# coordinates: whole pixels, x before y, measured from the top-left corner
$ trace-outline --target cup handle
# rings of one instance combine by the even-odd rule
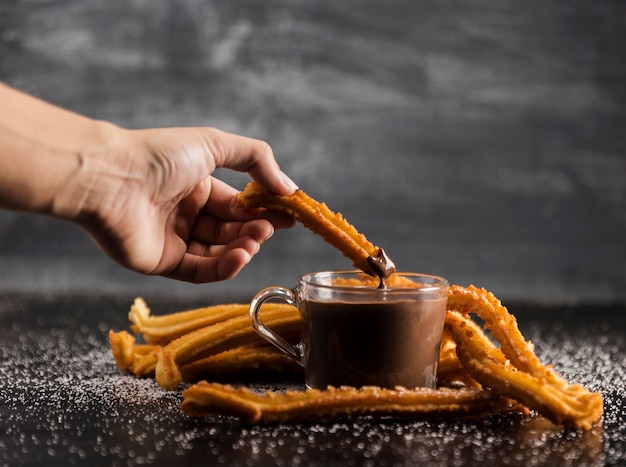
[[[302,366],[304,366],[302,349],[301,344],[293,345],[264,325],[260,318],[259,314],[262,304],[268,300],[273,299],[283,300],[289,304],[297,307],[296,295],[294,291],[286,288],[277,286],[278,287],[269,287],[264,289],[257,293],[250,303],[249,314],[251,323],[254,329],[259,336],[276,347],[284,353]]]

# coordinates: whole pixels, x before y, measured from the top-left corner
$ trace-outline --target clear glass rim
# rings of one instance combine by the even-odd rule
[[[410,278],[419,281],[419,278],[426,279],[428,284],[418,288],[412,287],[387,287],[382,289],[377,286],[360,286],[338,285],[325,284],[314,281],[314,277],[339,277],[356,276],[366,274],[359,270],[328,270],[326,271],[310,272],[299,277],[298,284],[302,284],[319,289],[329,290],[348,293],[378,293],[382,292],[389,293],[399,293],[426,294],[441,291],[449,287],[449,282],[444,278],[440,276],[429,274],[413,272],[407,272],[399,271],[395,273],[401,276]]]

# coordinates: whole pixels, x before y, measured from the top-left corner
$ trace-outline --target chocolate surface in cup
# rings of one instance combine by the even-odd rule
[[[391,388],[402,385],[407,388],[424,387],[435,388],[441,336],[445,314],[446,299],[416,301],[410,300],[358,302],[320,301],[306,299],[301,302],[300,307],[304,325],[303,338],[306,383],[310,387],[322,389],[329,385],[336,386],[345,385],[359,387],[369,385]]]

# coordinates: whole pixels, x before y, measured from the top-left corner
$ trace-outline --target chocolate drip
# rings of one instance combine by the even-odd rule
[[[377,276],[380,278],[380,283],[379,288],[386,288],[385,280],[395,272],[396,268],[394,262],[390,259],[382,248],[379,248],[376,257],[370,256],[367,258],[368,262]]]

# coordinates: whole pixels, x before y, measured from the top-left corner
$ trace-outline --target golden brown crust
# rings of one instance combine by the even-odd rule
[[[302,374],[302,367],[271,345],[263,342],[255,342],[251,344],[238,346],[210,356],[191,361],[180,369],[183,381],[191,383],[208,378],[217,381],[239,377],[243,379],[249,378],[259,374],[263,375],[272,374],[285,376]],[[109,336],[110,344],[114,358],[118,367],[126,372],[138,377],[154,377],[159,356],[162,346],[149,344],[135,344],[135,337],[124,331],[117,333],[110,331]]]
[[[336,248],[345,256],[350,259],[355,267],[373,276],[380,275],[373,267],[368,258],[377,258],[380,249],[367,240],[365,236],[357,231],[340,213],[336,213],[330,210],[325,203],[318,202],[310,197],[302,190],[298,190],[290,195],[278,195],[268,192],[257,183],[252,181],[237,196],[237,205],[245,209],[263,208],[280,211],[288,214]]]
[[[503,353],[513,364],[517,368],[559,385],[566,384],[566,381],[549,367],[543,365],[535,354],[533,345],[525,340],[518,327],[516,319],[491,292],[471,285],[464,287],[452,285],[449,290],[447,309],[466,313],[474,313],[485,322],[485,326],[489,329],[495,340],[499,342]]]
[[[249,304],[223,304],[205,307],[158,316],[152,315],[150,309],[142,298],[138,296],[129,310],[129,320],[133,323],[130,328],[137,334],[141,334],[147,343],[164,345],[179,337],[201,328],[222,322],[235,317],[247,316]]]
[[[463,386],[478,389],[482,388],[481,384],[471,377],[465,369],[459,359],[456,352],[456,344],[451,333],[444,329],[442,337],[442,341],[440,349],[437,374],[437,385],[440,387],[458,387]]]
[[[388,416],[406,416],[427,418],[450,417],[485,416],[489,414],[523,410],[518,404],[500,396],[493,391],[470,389],[417,389],[413,390],[399,389],[392,390],[373,387],[366,387],[358,389],[345,387],[322,390],[290,391],[283,393],[269,391],[262,394],[254,393],[247,389],[202,381],[185,390],[181,407],[184,412],[192,416],[205,416],[213,414],[223,414],[238,417],[243,423],[266,423],[285,422],[359,415]]]
[[[129,372],[133,362],[134,362],[134,350],[135,338],[126,331],[121,331],[116,333],[110,329],[108,336],[113,356],[117,366],[125,371]]]
[[[153,377],[161,346],[149,344],[136,344],[135,337],[124,331],[117,333],[109,330],[109,341],[117,366],[127,372],[139,377]]]
[[[516,400],[541,414],[555,423],[570,427],[588,429],[599,420],[603,412],[602,396],[598,393],[592,393],[580,385],[570,385],[551,369],[542,365],[534,354],[528,356],[529,346],[515,347],[511,354],[511,347],[500,342],[502,349],[496,348],[478,326],[467,316],[448,310],[444,328],[453,335],[457,346],[456,352],[465,370],[482,385],[490,388],[498,393]],[[514,323],[494,301],[486,300],[473,305],[473,311],[479,312],[494,335],[502,336],[506,334],[513,340],[517,340],[517,326],[513,327]]]
[[[213,355],[235,347],[261,341],[251,325],[249,317],[245,315],[196,330],[178,338],[168,344],[160,351],[155,371],[155,377],[158,384],[167,389],[176,389],[183,380],[181,372],[181,367],[199,359]],[[298,309],[288,304],[275,304],[270,303],[262,305],[261,316],[266,326],[288,339],[294,335],[299,336],[300,330],[300,319]]]
[[[379,287],[380,283],[380,279],[367,274],[360,274],[355,277],[343,277],[339,276],[332,279],[332,285],[338,287]],[[385,287],[390,288],[418,288],[423,287],[423,284],[414,281],[408,276],[399,273],[397,274],[392,274],[387,278],[385,280]]]
[[[192,361],[181,368],[181,372],[184,381],[194,383],[206,378],[213,381],[232,380],[236,378],[244,380],[261,375],[271,374],[284,376],[293,375],[303,375],[302,366],[270,344],[261,343],[239,346],[205,358]]]

